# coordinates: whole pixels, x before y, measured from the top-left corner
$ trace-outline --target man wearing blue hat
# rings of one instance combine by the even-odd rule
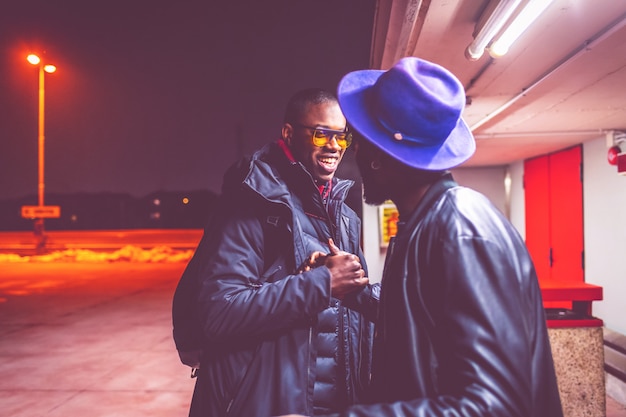
[[[389,246],[382,282],[380,306],[375,338],[370,402],[350,407],[341,416],[467,416],[562,417],[562,412],[540,291],[535,271],[524,242],[511,224],[483,195],[455,183],[448,170],[468,160],[475,151],[474,138],[461,116],[465,103],[464,89],[455,76],[441,66],[412,57],[402,59],[388,71],[367,70],[348,73],[339,84],[338,93],[341,108],[349,123],[360,135],[355,139],[356,159],[362,175],[366,202],[378,205],[391,198],[401,214],[398,233]]]

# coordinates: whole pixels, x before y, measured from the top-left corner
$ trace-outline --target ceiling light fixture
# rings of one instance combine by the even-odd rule
[[[481,58],[487,46],[500,31],[520,4],[522,0],[500,0],[497,4],[482,27],[474,36],[473,42],[466,48],[465,55],[468,59],[474,61]]]
[[[495,58],[500,57],[506,54],[511,46],[521,35],[546,9],[553,0],[530,0],[526,5],[501,35],[490,45],[489,50],[490,55]]]
[[[485,49],[489,48],[490,55],[495,58],[504,55],[510,47],[519,37],[549,5],[553,0],[527,0],[523,8],[518,12],[522,0],[499,0],[489,15],[485,22],[474,36],[473,42],[466,48],[465,55],[468,59],[474,61],[480,59],[484,53]],[[517,14],[507,27],[507,24],[511,18],[517,11]],[[477,24],[480,25],[481,21]]]

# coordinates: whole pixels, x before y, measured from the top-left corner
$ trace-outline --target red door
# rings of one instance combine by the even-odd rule
[[[582,187],[582,147],[578,146],[563,151],[525,161],[524,166],[525,205],[526,215],[526,243],[536,268],[540,282],[546,280],[564,282],[584,282],[583,245],[583,210]],[[547,307],[569,307],[571,303],[567,305],[560,303],[545,303]]]
[[[579,146],[571,149],[550,155],[551,201],[551,222],[552,270],[551,276],[553,280],[568,282],[584,282],[583,239],[583,212],[581,147]]]
[[[524,178],[526,229],[526,243],[535,266],[539,280],[551,279],[551,268],[550,255],[551,247],[550,224],[551,211],[550,200],[549,159],[546,155],[525,161],[524,166]]]

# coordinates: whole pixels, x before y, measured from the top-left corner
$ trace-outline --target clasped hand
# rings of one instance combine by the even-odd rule
[[[368,277],[366,277],[358,256],[341,250],[335,245],[333,240],[329,239],[328,243],[329,249],[329,253],[325,253],[317,251],[312,253],[304,264],[299,268],[298,272],[304,272],[323,265],[329,269],[331,274],[331,295],[338,299],[342,299],[346,294],[362,288],[369,283]]]

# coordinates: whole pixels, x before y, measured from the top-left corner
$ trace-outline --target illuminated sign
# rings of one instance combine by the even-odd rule
[[[387,201],[379,207],[379,220],[380,242],[380,247],[387,247],[391,237],[395,236],[397,232],[397,224],[399,217],[399,213],[396,207],[391,201]]]
[[[36,218],[60,218],[60,206],[21,206],[21,214],[23,218],[35,219]]]

